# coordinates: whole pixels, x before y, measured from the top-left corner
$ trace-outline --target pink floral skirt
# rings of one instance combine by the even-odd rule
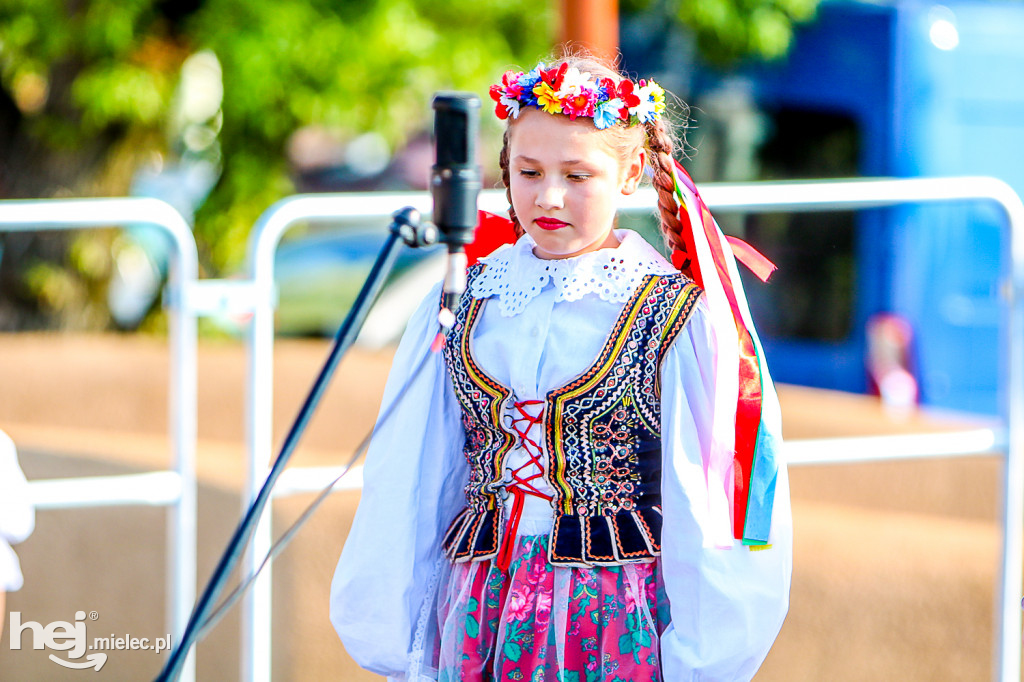
[[[455,564],[439,596],[440,649],[438,658],[439,682],[475,682],[516,680],[562,682],[660,682],[659,637],[669,620],[668,606],[657,563],[588,567],[551,566],[546,557],[547,536],[520,536],[507,574],[488,561]]]

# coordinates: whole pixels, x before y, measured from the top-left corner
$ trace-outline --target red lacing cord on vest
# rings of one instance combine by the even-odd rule
[[[543,400],[527,400],[513,403],[520,416],[512,420],[511,427],[519,436],[519,445],[530,457],[524,464],[511,471],[512,481],[504,487],[514,498],[509,521],[496,558],[496,566],[503,571],[507,571],[511,561],[523,508],[525,496],[530,495],[550,501],[553,497],[543,493],[529,482],[543,476],[542,447],[529,436],[529,431],[542,421],[543,409],[536,415],[531,415],[524,409],[526,406],[543,405]],[[532,465],[536,467],[536,472],[521,478],[521,471]]]

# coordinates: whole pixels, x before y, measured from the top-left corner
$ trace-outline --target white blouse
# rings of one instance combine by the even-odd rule
[[[422,603],[431,599],[442,561],[441,540],[448,524],[465,505],[463,488],[468,476],[460,411],[440,353],[432,356],[402,396],[397,395],[415,367],[428,355],[437,330],[438,285],[428,294],[411,321],[397,351],[385,391],[382,411],[398,398],[394,416],[378,424],[366,458],[362,498],[332,583],[331,619],[350,655],[366,670],[409,682],[435,679],[419,668],[422,651],[431,651]],[[754,552],[735,541],[731,547],[713,546],[703,454],[708,449],[715,387],[712,378],[713,335],[702,299],[665,357],[662,369],[662,574],[671,606],[671,623],[661,637],[663,680],[747,680],[756,672],[777,635],[788,608],[791,567],[791,523],[787,471],[781,462],[776,488],[770,548]],[[559,260],[537,259],[528,235],[484,260],[488,265],[467,294],[488,300],[471,341],[475,360],[487,374],[513,390],[517,400],[543,400],[547,393],[566,384],[593,364],[623,306],[646,275],[675,272],[670,263],[636,233],[619,230],[620,246]],[[548,500],[527,495],[518,534],[544,534],[550,531],[553,513]],[[781,431],[778,403],[770,381],[764,381],[764,423]],[[518,447],[509,453],[505,468],[515,468],[528,461],[528,455]],[[544,492],[551,492],[544,478],[530,482]],[[533,440],[543,444],[542,425],[536,425]]]

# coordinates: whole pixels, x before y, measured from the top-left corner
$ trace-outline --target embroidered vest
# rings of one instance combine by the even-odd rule
[[[552,503],[554,518],[548,550],[549,562],[558,565],[616,564],[652,560],[661,550],[661,456],[660,365],[665,352],[687,321],[702,291],[682,274],[646,276],[617,319],[596,361],[574,381],[547,394],[544,407],[543,424],[547,463],[544,474],[555,493]],[[503,415],[514,400],[513,392],[487,375],[473,360],[470,341],[485,300],[464,296],[456,313],[456,322],[444,348],[445,361],[461,409],[465,438],[464,454],[471,470],[466,491],[467,507],[455,517],[443,539],[444,552],[454,561],[486,560],[496,556],[504,529],[504,457],[516,444],[514,432],[503,427]],[[469,268],[470,281],[482,271],[482,265]]]

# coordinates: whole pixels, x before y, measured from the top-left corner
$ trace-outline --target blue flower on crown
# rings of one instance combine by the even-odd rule
[[[540,63],[530,71],[521,75],[518,82],[522,92],[520,96],[520,100],[524,105],[537,106],[537,98],[532,89],[541,81],[541,76],[540,71],[545,67],[543,63]]]
[[[595,126],[599,129],[605,129],[614,125],[621,120],[620,111],[623,105],[621,99],[613,99],[597,105],[593,118]]]

